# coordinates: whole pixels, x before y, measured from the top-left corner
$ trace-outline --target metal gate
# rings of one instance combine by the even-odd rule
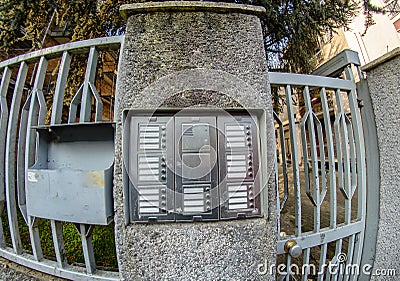
[[[321,76],[278,73],[270,73],[269,77],[277,109],[274,114],[277,145],[276,150],[277,207],[279,224],[278,253],[277,264],[270,265],[271,272],[277,272],[278,279],[289,280],[347,280],[357,280],[359,275],[366,227],[366,201],[367,178],[365,157],[364,134],[369,135],[367,127],[363,129],[360,108],[362,104],[359,98],[361,94],[368,96],[356,82],[362,75],[358,67],[358,58],[346,51],[342,57],[337,57],[335,62],[318,71],[319,75],[344,76],[340,79]],[[96,269],[93,253],[91,227],[80,223],[80,232],[85,259],[86,272],[82,267],[67,264],[60,221],[51,219],[51,232],[53,239],[56,261],[49,260],[43,256],[36,219],[26,215],[25,170],[34,158],[32,146],[35,142],[30,127],[48,122],[57,127],[61,122],[64,94],[72,55],[89,54],[85,79],[82,86],[71,102],[68,124],[75,123],[79,103],[81,107],[80,121],[91,121],[94,125],[102,119],[102,104],[93,84],[97,63],[97,50],[119,49],[123,37],[110,37],[67,44],[25,55],[0,63],[1,78],[0,91],[0,151],[0,213],[6,210],[11,243],[7,245],[0,218],[0,256],[31,268],[57,276],[78,280],[118,280],[118,273]],[[58,57],[60,63],[53,100],[44,100],[43,85],[48,61]],[[22,249],[18,216],[19,211],[27,225],[32,251]],[[25,89],[27,77],[32,77],[33,89]],[[368,184],[371,185],[374,171],[368,169]],[[46,103],[52,104],[51,115],[46,110]],[[92,93],[97,108],[92,110]],[[365,141],[374,141],[374,137]]]
[[[97,203],[106,196],[100,190],[107,190],[110,198],[111,184],[102,184],[103,179],[97,168],[89,170],[80,169],[73,171],[67,162],[58,161],[55,150],[68,154],[68,160],[75,154],[75,160],[85,166],[89,158],[85,153],[93,150],[97,145],[88,145],[82,150],[73,151],[72,144],[77,143],[81,146],[89,138],[93,140],[93,129],[104,125],[104,120],[112,121],[113,97],[103,95],[96,90],[96,74],[98,70],[98,57],[118,54],[123,37],[108,37],[69,43],[33,52],[0,62],[0,203],[0,256],[24,266],[52,275],[73,280],[119,280],[119,274],[113,269],[96,267],[95,252],[93,246],[93,235],[94,225],[107,225],[112,214],[105,214],[102,223],[89,216],[101,212],[103,205]],[[75,224],[80,236],[82,247],[74,250],[83,252],[84,264],[78,265],[68,260],[66,252],[72,248],[65,242],[63,228],[68,223]],[[71,200],[67,200],[73,191],[54,178],[63,170],[63,178],[69,181],[69,188],[79,186],[69,177],[73,172],[81,179],[83,175],[93,180],[85,185],[91,188],[96,178],[101,188],[86,190]],[[67,84],[73,85],[69,78],[72,63],[80,64],[81,70],[86,70],[83,81],[78,81],[81,86],[69,102],[69,108],[65,108]],[[47,256],[42,245],[53,238],[54,256]],[[112,131],[107,140],[113,149],[113,131],[109,122],[105,131]],[[91,212],[76,208],[76,204],[82,203],[85,196],[88,202],[84,206]],[[107,102],[112,97],[109,114],[103,110],[103,102]],[[41,195],[38,188],[46,186],[49,191],[52,187],[54,192],[47,191],[48,196]],[[59,217],[59,208],[67,209],[69,217]],[[49,197],[59,199],[58,203],[49,208]],[[106,152],[113,162],[114,151],[109,148]],[[49,222],[49,227],[41,227],[40,221]],[[40,241],[41,233],[46,235],[46,241]],[[105,137],[101,135],[100,143],[105,143]],[[100,154],[98,152],[95,162],[97,166]],[[104,146],[101,146],[101,155],[105,154]],[[97,207],[89,209],[89,203]],[[114,92],[113,87],[106,92]],[[47,144],[53,147],[47,150]],[[43,174],[35,170],[40,168]],[[51,152],[54,159],[49,159]],[[29,193],[30,186],[34,189]],[[67,115],[69,120],[63,120]],[[35,171],[29,171],[33,167]]]
[[[276,178],[277,184],[277,204],[279,232],[277,251],[277,264],[270,267],[271,272],[275,272],[280,280],[357,280],[359,276],[365,228],[366,204],[366,172],[364,139],[359,100],[355,80],[363,74],[349,60],[344,65],[337,64],[318,71],[324,75],[341,75],[341,78],[281,73],[269,73],[275,104],[275,124],[277,160]],[[350,53],[343,53],[346,58]]]

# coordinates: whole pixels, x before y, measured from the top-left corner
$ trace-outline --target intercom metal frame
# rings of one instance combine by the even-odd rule
[[[174,212],[174,175],[170,168],[174,160],[174,146],[167,146],[167,142],[173,141],[174,123],[169,121],[174,119],[166,116],[152,116],[135,117],[129,124],[129,132],[133,133],[137,131],[139,135],[135,138],[131,138],[128,155],[132,155],[135,157],[129,157],[128,165],[127,169],[131,186],[129,196],[132,198],[138,198],[138,201],[131,200],[135,205],[130,208],[130,216],[136,220],[141,221],[172,221],[175,219]]]
[[[267,206],[268,194],[266,189],[267,185],[266,165],[267,161],[267,136],[266,129],[267,125],[266,116],[266,111],[263,109],[250,109],[230,108],[226,109],[208,108],[192,108],[188,109],[166,108],[161,109],[138,109],[124,110],[123,115],[123,172],[125,215],[126,224],[132,223],[149,222],[170,222],[175,221],[179,222],[210,221],[236,219],[267,216]],[[258,156],[258,167],[253,166],[254,171],[257,175],[257,187],[253,194],[254,196],[254,202],[257,209],[251,207],[241,210],[235,211],[229,210],[226,204],[226,189],[220,181],[220,177],[225,176],[222,167],[227,168],[225,159],[227,151],[223,153],[225,157],[221,157],[221,132],[216,133],[216,142],[211,141],[211,147],[214,146],[218,156],[217,158],[218,168],[211,173],[216,173],[216,187],[211,189],[210,198],[218,203],[216,209],[213,205],[212,212],[199,215],[184,214],[179,207],[183,204],[176,204],[179,199],[175,194],[173,205],[173,212],[170,212],[171,208],[170,203],[168,206],[168,212],[162,216],[145,216],[139,217],[137,207],[138,194],[133,182],[129,173],[134,166],[131,160],[132,145],[138,146],[137,142],[138,136],[134,137],[135,141],[131,140],[135,133],[132,129],[132,120],[151,120],[151,118],[169,118],[170,124],[167,131],[176,133],[177,128],[177,124],[181,124],[178,118],[187,119],[189,123],[195,120],[204,120],[203,117],[210,122],[210,118],[215,118],[215,127],[220,131],[221,121],[221,117],[239,119],[244,118],[258,128],[250,134],[255,147],[254,151]],[[176,158],[179,153],[179,148],[175,143],[174,137],[169,136],[170,140],[175,144],[167,149],[168,153],[166,159],[168,166],[167,178],[174,177],[174,182],[169,181],[167,191],[180,194],[182,186],[178,183],[182,181],[179,175],[171,175],[172,171],[176,171]],[[212,185],[212,179],[209,183]],[[246,183],[246,179],[242,182]]]
[[[258,137],[259,133],[259,129],[256,121],[251,116],[237,115],[233,115],[228,117],[222,117],[218,118],[218,128],[222,131],[219,138],[219,171],[220,205],[221,219],[225,219],[255,217],[261,216],[261,212],[260,191],[262,191],[259,165],[261,161],[259,152],[260,142]]]
[[[210,221],[219,219],[218,177],[217,150],[217,126],[215,116],[203,116],[200,114],[191,114],[185,110],[175,115],[175,132],[179,139],[175,138],[175,172],[175,191],[176,221]],[[201,168],[197,169],[192,169],[186,162],[200,159],[203,158],[201,163],[208,161],[211,165],[211,171],[204,177],[194,174],[196,171],[201,173],[204,172]],[[204,126],[209,127],[203,136],[197,131],[201,131]],[[207,149],[200,152],[195,145],[202,145]],[[194,211],[192,212],[188,211],[190,208],[195,209],[203,208],[203,212]],[[184,146],[186,135],[191,135],[188,144]],[[184,176],[189,173],[188,177]]]

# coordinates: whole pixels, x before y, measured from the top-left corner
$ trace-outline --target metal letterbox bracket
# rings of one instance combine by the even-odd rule
[[[83,224],[106,225],[113,220],[113,197],[112,190],[113,184],[114,140],[115,123],[76,123],[37,127],[38,138],[37,155],[35,164],[27,170],[26,184],[27,210],[29,216]]]

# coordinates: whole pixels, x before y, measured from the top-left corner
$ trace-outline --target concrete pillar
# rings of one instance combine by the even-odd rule
[[[264,8],[236,4],[205,2],[185,2],[154,2],[125,5],[120,9],[127,19],[127,27],[120,60],[116,100],[115,119],[117,123],[116,145],[115,185],[114,190],[117,251],[122,280],[186,280],[191,279],[224,280],[274,280],[275,276],[258,274],[259,264],[274,264],[276,256],[277,222],[276,217],[274,175],[274,160],[275,146],[270,88],[267,79],[266,60],[261,26],[259,18],[265,12]],[[264,202],[265,210],[263,218],[210,222],[137,224],[125,222],[127,195],[123,193],[122,120],[122,112],[126,109],[175,107],[182,108],[199,105],[223,108],[231,107],[262,108],[266,110],[268,139],[266,147],[266,174],[269,180],[263,192],[269,196]]]

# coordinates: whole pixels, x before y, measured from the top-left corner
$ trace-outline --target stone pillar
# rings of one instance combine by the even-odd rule
[[[265,8],[234,4],[206,2],[150,2],[122,6],[121,11],[128,21],[120,61],[116,100],[115,119],[117,123],[116,144],[115,184],[114,191],[117,252],[122,280],[185,280],[192,279],[223,280],[274,280],[275,276],[258,274],[259,264],[275,264],[277,232],[274,177],[274,156],[275,146],[270,88],[267,79],[266,59],[259,16],[265,14]],[[122,112],[126,109],[175,107],[182,108],[199,105],[223,108],[231,107],[262,108],[267,112],[267,143],[266,176],[270,179],[264,190],[269,200],[263,202],[265,209],[263,218],[211,222],[138,224],[125,221],[127,198],[123,191],[122,128]]]
[[[399,212],[400,182],[400,112],[399,108],[400,104],[400,47],[363,67],[363,70],[367,72],[367,78],[373,110],[371,113],[374,117],[376,125],[376,133],[378,141],[378,151],[375,152],[375,157],[377,164],[374,168],[379,169],[380,176],[378,180],[378,186],[373,186],[373,203],[379,200],[379,210],[367,214],[367,229],[377,230],[376,243],[376,250],[371,262],[375,267],[369,272],[373,272],[378,269],[381,273],[391,269],[396,270],[396,276],[373,276],[370,280],[398,280],[400,272],[399,254],[400,250],[399,237],[400,225],[400,221],[397,216]]]

